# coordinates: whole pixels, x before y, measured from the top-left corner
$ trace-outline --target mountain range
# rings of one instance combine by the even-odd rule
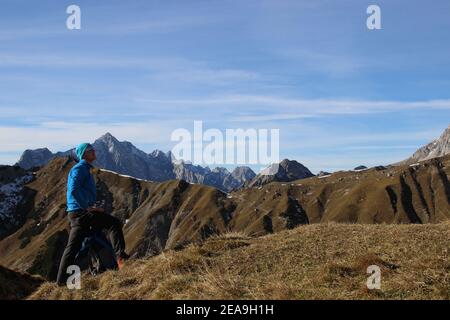
[[[158,182],[142,180],[97,168],[93,172],[97,187],[97,200],[104,202],[106,211],[123,221],[128,252],[134,257],[154,256],[165,250],[182,248],[191,243],[205,240],[213,235],[229,232],[241,232],[255,237],[297,227],[304,224],[331,222],[372,224],[433,223],[450,220],[450,155],[424,161],[419,164],[372,168],[358,171],[344,171],[287,182],[274,182],[242,188],[227,194],[215,188],[199,184],[191,184],[181,180]],[[16,166],[3,166],[0,171],[1,188],[0,193],[0,216],[2,229],[0,235],[0,265],[17,270],[41,275],[48,279],[55,278],[58,263],[68,236],[65,191],[68,172],[75,162],[71,157],[56,157],[36,171],[26,170]]]
[[[96,150],[97,159],[94,165],[120,174],[127,175],[140,179],[155,181],[168,181],[174,179],[184,180],[189,183],[209,185],[223,191],[228,192],[244,187],[260,186],[274,181],[286,182],[315,176],[308,168],[294,160],[285,159],[279,163],[272,164],[257,175],[251,168],[244,166],[237,167],[231,172],[224,168],[219,167],[212,169],[175,159],[174,155],[170,151],[165,153],[159,150],[155,150],[148,154],[136,147],[128,141],[120,141],[107,132],[92,144]],[[410,157],[393,165],[410,164],[450,154],[450,125],[438,139],[420,148]],[[74,157],[74,149],[53,153],[46,147],[32,150],[25,150],[16,164],[24,169],[28,169],[40,167],[46,164],[55,157]],[[353,170],[364,170],[368,168],[361,165]],[[320,172],[318,176],[328,175],[328,172]]]
[[[111,171],[141,179],[155,181],[166,181],[174,179],[184,180],[189,183],[203,184],[211,186],[227,192],[242,186],[248,181],[252,180],[256,175],[251,168],[243,166],[235,168],[232,172],[220,167],[213,169],[176,160],[170,151],[166,153],[159,150],[155,150],[148,154],[134,146],[133,144],[127,141],[119,141],[108,132],[94,141],[93,146],[96,151],[97,159],[94,164],[94,166],[106,169]],[[16,165],[26,169],[43,166],[56,157],[74,156],[74,148],[63,152],[52,153],[47,147],[33,150],[25,150]]]

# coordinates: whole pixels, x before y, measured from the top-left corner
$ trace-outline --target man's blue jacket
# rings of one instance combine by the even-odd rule
[[[72,211],[80,209],[86,209],[94,204],[96,200],[96,188],[94,179],[89,170],[93,167],[83,159],[73,167],[70,171],[68,176],[67,191],[67,211]]]

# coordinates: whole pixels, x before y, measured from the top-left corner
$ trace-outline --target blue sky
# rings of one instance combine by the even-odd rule
[[[174,147],[169,135],[176,128],[193,129],[193,120],[203,120],[205,128],[276,128],[280,129],[280,156],[298,160],[314,171],[347,169],[363,164],[370,166],[396,162],[407,157],[420,146],[436,138],[450,123],[450,2],[446,0],[426,1],[366,1],[362,0],[322,1],[111,1],[43,1],[0,0],[0,164],[15,163],[24,149],[48,146],[52,151],[65,150],[82,141],[91,141],[108,131],[121,140],[128,140],[148,153],[157,148],[166,151]],[[380,5],[382,15],[382,30],[369,31],[366,27],[366,8],[371,4]],[[80,5],[82,14],[82,29],[70,31],[66,28],[66,7],[72,4]]]

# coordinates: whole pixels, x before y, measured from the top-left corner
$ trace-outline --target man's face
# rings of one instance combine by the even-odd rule
[[[83,157],[86,161],[90,163],[96,160],[96,156],[95,151],[92,147],[88,147],[85,152]]]

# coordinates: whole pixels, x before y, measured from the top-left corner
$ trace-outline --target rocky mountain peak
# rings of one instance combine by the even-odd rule
[[[39,149],[32,150],[28,149],[24,151],[19,160],[16,164],[25,169],[30,169],[33,167],[41,166],[45,164],[51,159],[53,158],[53,155],[51,151],[47,148],[37,148]]]
[[[439,138],[420,148],[409,158],[397,164],[413,163],[426,160],[438,157],[441,157],[450,154],[450,124],[444,131]]]
[[[245,166],[238,166],[240,167],[236,167],[232,172],[232,176],[235,177],[241,177],[245,179],[246,181],[249,180],[253,179],[256,175],[254,171],[249,167]]]
[[[225,174],[229,174],[229,172],[226,168],[222,167],[217,167],[213,169],[212,172],[215,173]]]
[[[106,132],[106,133],[99,137],[97,140],[108,141],[114,140],[118,141],[117,140],[110,132]]]
[[[152,157],[161,159],[162,158],[166,160],[167,159],[171,159],[169,158],[168,158],[167,154],[160,150],[156,149],[150,153],[151,158]]]
[[[260,172],[251,182],[246,185],[250,187],[260,186],[273,181],[283,182],[287,182],[310,177],[314,176],[309,169],[300,163],[294,160],[284,159],[278,164],[273,164]]]
[[[120,144],[119,140],[114,137],[111,133],[108,132],[106,133],[94,141],[94,145],[103,144],[108,145],[106,146],[111,147],[115,145],[119,145]]]

